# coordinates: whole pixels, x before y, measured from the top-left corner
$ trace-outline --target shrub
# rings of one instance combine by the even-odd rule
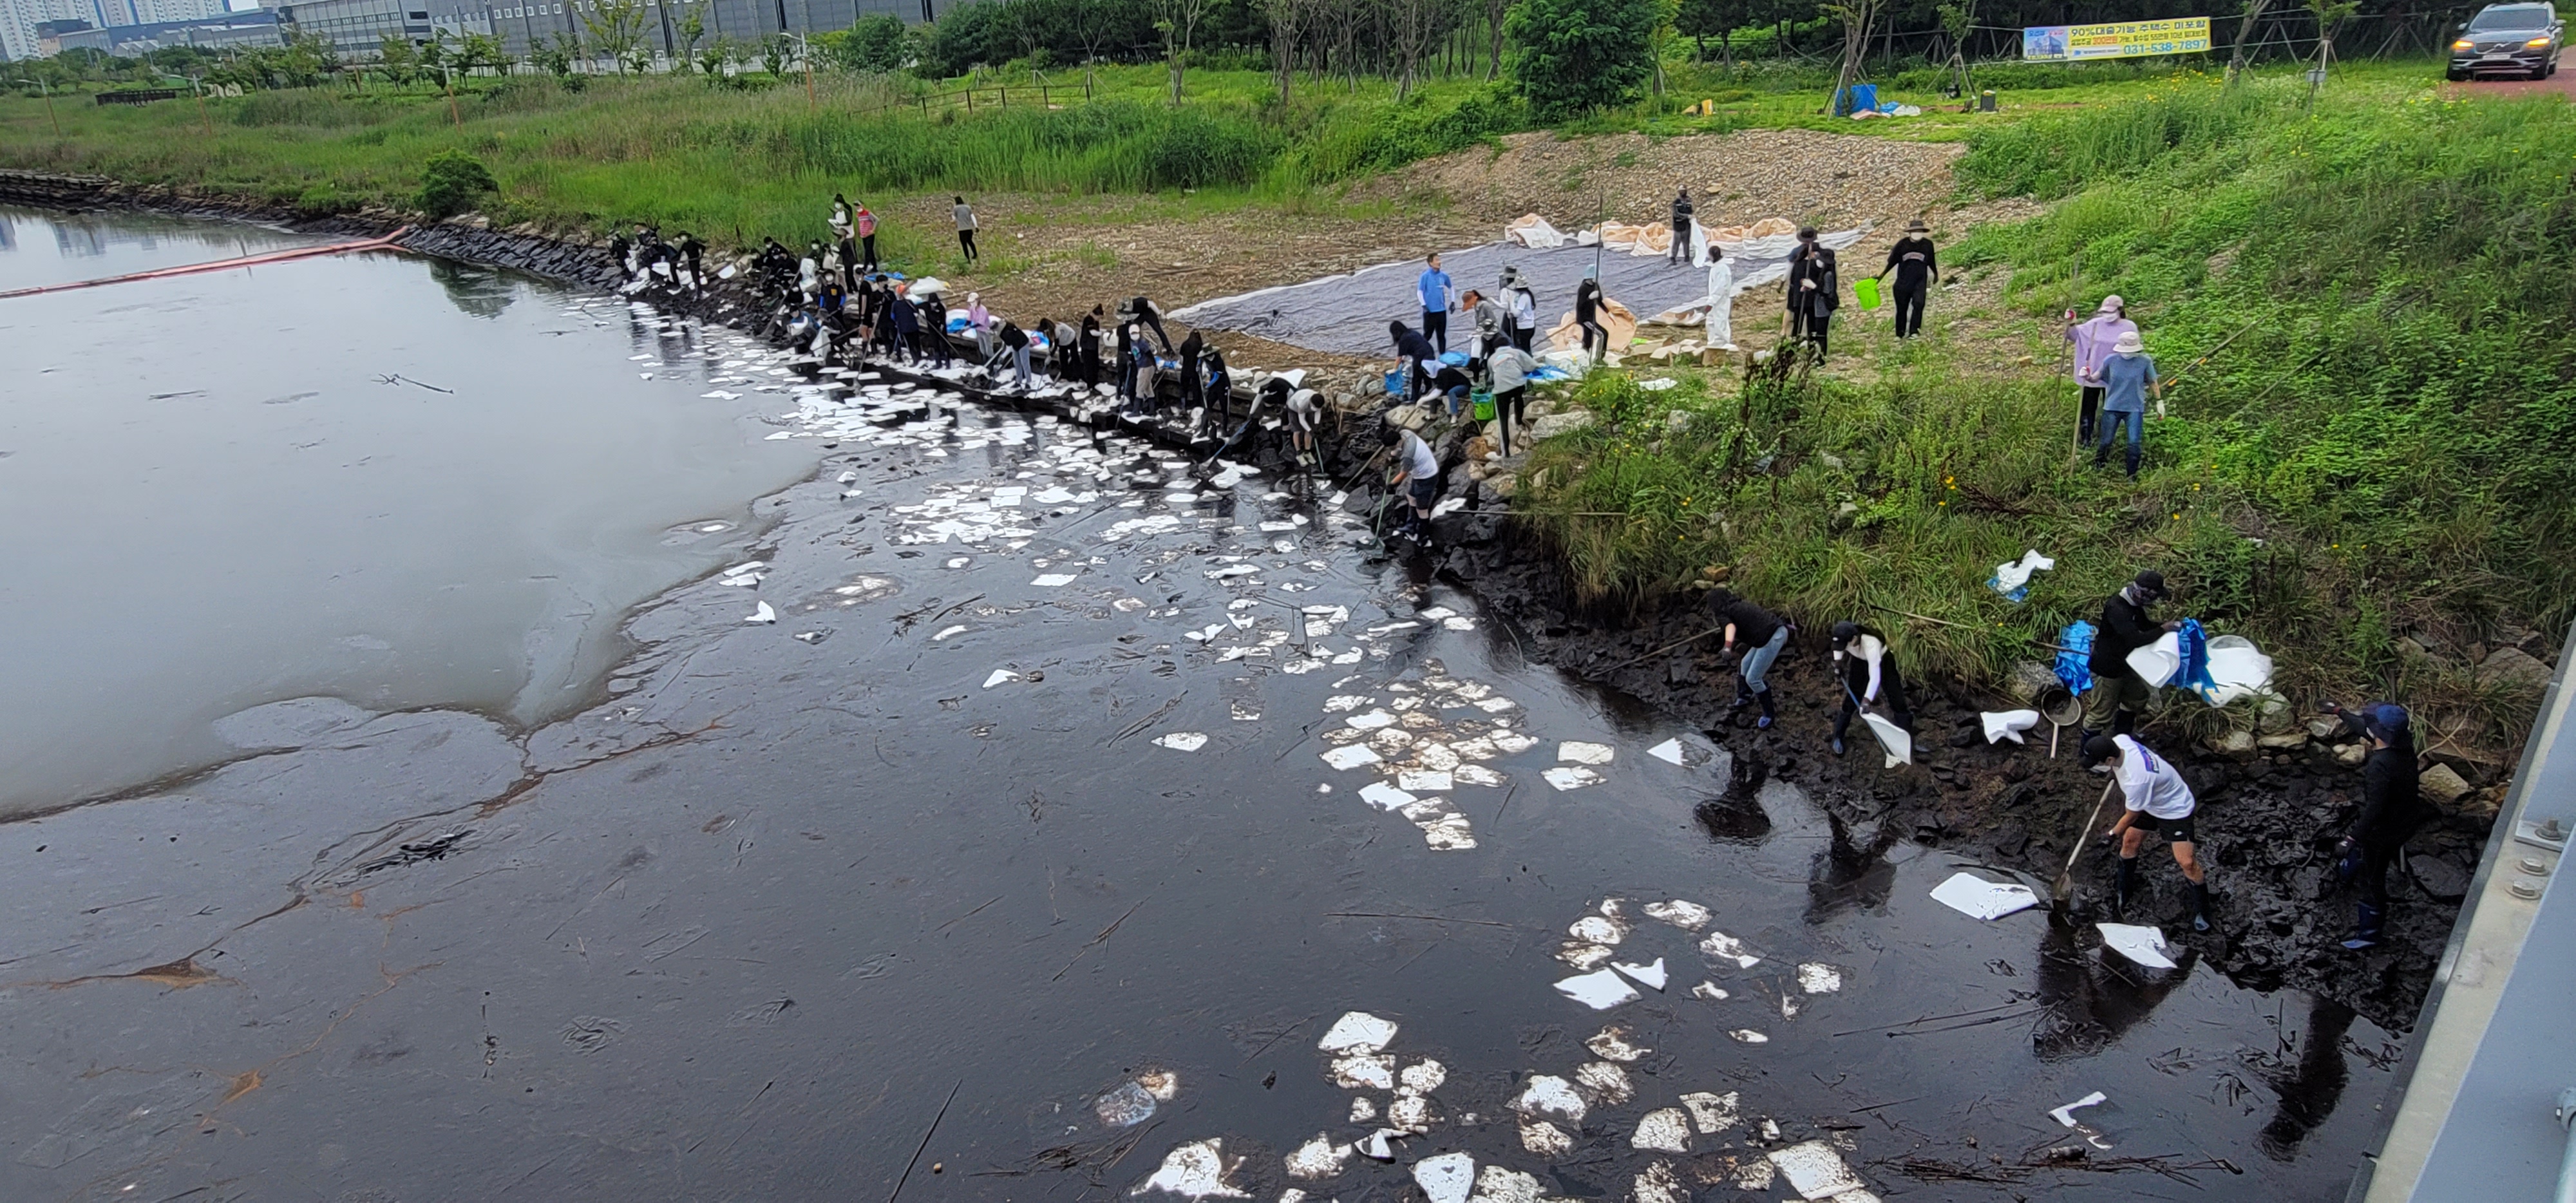
[[[462,152],[446,151],[431,156],[423,166],[421,185],[415,199],[415,208],[433,217],[444,218],[472,210],[485,195],[498,193],[498,184],[486,166],[479,160]]]

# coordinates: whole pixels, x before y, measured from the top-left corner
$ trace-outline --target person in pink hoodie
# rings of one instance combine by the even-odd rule
[[[2124,300],[2115,294],[2104,297],[2091,320],[2070,326],[2064,338],[2073,344],[2073,374],[2081,394],[2078,443],[2092,442],[2097,414],[2104,397],[2106,384],[2102,369],[2123,334],[2139,334],[2139,327],[2126,317]]]

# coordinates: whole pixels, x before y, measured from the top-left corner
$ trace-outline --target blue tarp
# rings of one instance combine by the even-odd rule
[[[2178,633],[2179,665],[2173,683],[2196,692],[2206,699],[2216,692],[2217,685],[2212,677],[2207,637],[2201,624],[2195,619],[2183,619]]]
[[[2078,620],[2069,624],[2061,633],[2057,642],[2064,650],[2055,658],[2054,673],[2073,693],[2080,695],[2088,691],[2092,680],[2089,661],[2097,630],[2088,622]]]

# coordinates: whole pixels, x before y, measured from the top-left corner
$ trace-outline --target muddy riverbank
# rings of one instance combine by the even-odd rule
[[[1946,679],[1915,683],[1917,765],[1888,770],[1858,723],[1838,759],[1827,742],[1841,700],[1820,630],[1799,629],[1770,679],[1781,696],[1782,722],[1762,733],[1730,705],[1737,686],[1711,639],[1690,640],[1711,625],[1696,595],[1676,595],[1635,623],[1602,624],[1571,605],[1554,557],[1506,525],[1462,515],[1447,526],[1454,544],[1438,563],[1526,634],[1532,657],[1629,694],[1708,730],[1779,780],[1796,782],[1847,821],[1886,820],[1917,845],[1965,852],[2018,873],[2045,892],[2100,795],[2101,779],[2078,769],[2071,745],[2050,756],[2042,733],[2029,746],[1983,739],[1978,714],[2025,704]],[[2283,740],[2296,746],[2236,756],[2217,755],[2162,726],[2149,725],[2140,736],[2181,762],[2201,801],[2201,850],[2217,904],[2213,933],[2192,934],[2183,882],[2168,857],[2144,858],[2135,921],[2158,923],[2249,989],[2295,987],[2339,1000],[2392,1031],[2411,1028],[2492,824],[2489,816],[2447,807],[2409,842],[2409,869],[2392,873],[2393,908],[2384,943],[2363,954],[2339,948],[2352,920],[2352,895],[2332,880],[2333,845],[2360,801],[2360,775],[2327,740]],[[2106,919],[2114,852],[2097,838],[2077,860],[2077,916]]]

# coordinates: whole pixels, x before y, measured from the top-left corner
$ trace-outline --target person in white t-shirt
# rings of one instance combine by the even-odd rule
[[[1385,447],[1394,452],[1395,464],[1391,485],[1411,506],[1408,520],[1394,533],[1420,541],[1428,541],[1431,512],[1439,490],[1437,456],[1427,442],[1412,430],[1390,425],[1381,428],[1381,439]]]
[[[2083,765],[2091,770],[2117,757],[2117,763],[2105,770],[2113,773],[2123,794],[2126,808],[2105,838],[2118,837],[2120,846],[2115,892],[2115,912],[2123,917],[2136,883],[2136,858],[2149,833],[2161,834],[2170,841],[2171,853],[2188,882],[2193,904],[2193,930],[2208,932],[2209,895],[2204,871],[2197,859],[2194,827],[2197,799],[2177,767],[2129,735],[2096,735],[2083,744]]]

